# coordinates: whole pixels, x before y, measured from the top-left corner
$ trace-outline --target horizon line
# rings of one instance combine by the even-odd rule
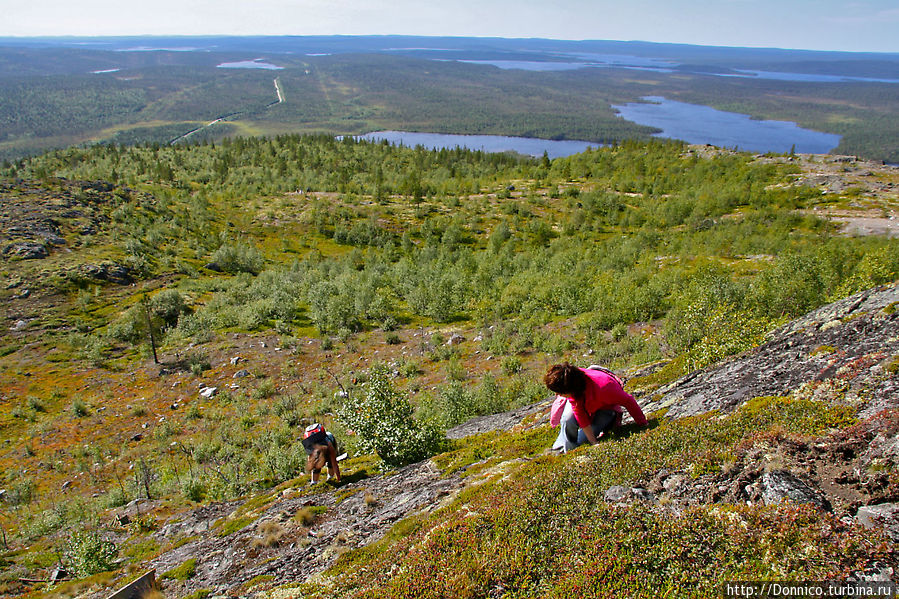
[[[893,55],[899,57],[899,51],[849,50],[794,48],[775,46],[758,46],[707,44],[684,42],[662,42],[647,40],[624,40],[593,38],[585,38],[575,39],[532,36],[528,37],[483,36],[473,35],[432,35],[391,33],[387,34],[255,34],[212,33],[190,34],[178,33],[174,34],[156,33],[140,34],[89,35],[81,34],[40,34],[26,35],[0,34],[0,40],[28,40],[39,39],[54,40],[83,39],[170,38],[184,38],[188,39],[207,38],[417,38],[440,39],[465,39],[523,41],[532,40],[576,43],[607,42],[625,44],[645,44],[671,46],[684,46],[704,48],[762,50],[820,53]]]

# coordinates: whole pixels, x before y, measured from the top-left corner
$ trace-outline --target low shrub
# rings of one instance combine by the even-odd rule
[[[118,549],[114,542],[105,540],[98,531],[73,532],[63,548],[64,564],[78,576],[83,577],[114,569],[114,561],[118,554]]]
[[[405,396],[391,386],[385,366],[371,369],[364,399],[347,401],[338,411],[337,417],[343,424],[356,433],[360,450],[367,453],[375,453],[389,465],[396,466],[423,460],[438,451],[444,438],[433,424],[419,421],[413,417],[413,407]]]
[[[409,597],[488,596],[496,588],[511,596],[569,597],[574,595],[647,597],[670,596],[708,597],[718,595],[723,580],[808,579],[840,579],[896,556],[894,547],[883,537],[805,505],[739,506],[716,504],[690,508],[675,515],[642,502],[623,507],[605,502],[605,491],[611,486],[646,480],[663,468],[699,473],[715,471],[760,435],[775,431],[780,435],[813,435],[854,422],[847,408],[821,402],[775,397],[753,399],[732,415],[708,414],[661,423],[638,434],[613,435],[609,440],[568,456],[540,455],[556,432],[546,426],[503,436],[491,432],[457,441],[457,449],[433,458],[445,472],[463,471],[469,476],[522,455],[533,457],[516,470],[506,471],[501,484],[488,483],[461,493],[453,504],[415,522],[415,529],[386,543],[343,554],[333,568],[334,595],[362,588],[364,597]]]

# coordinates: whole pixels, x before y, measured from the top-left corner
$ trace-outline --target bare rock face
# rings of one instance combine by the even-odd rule
[[[891,361],[899,352],[899,286],[895,284],[865,291],[821,308],[774,331],[765,344],[724,363],[692,373],[657,391],[649,402],[642,402],[646,412],[668,407],[668,417],[681,417],[717,410],[729,413],[750,398],[799,392],[808,396],[832,399],[838,396],[861,407],[861,417],[867,417],[887,408],[899,406],[899,380],[890,370]]]
[[[477,417],[447,430],[446,435],[449,439],[460,439],[472,435],[492,431],[504,432],[521,423],[524,418],[549,407],[549,402],[543,401],[502,413],[482,416]]]
[[[893,503],[885,503],[887,504],[870,505],[859,508],[857,515],[857,519],[859,523],[868,528],[884,530],[893,540],[899,541],[899,504]]]
[[[241,596],[243,584],[259,576],[274,576],[279,585],[307,580],[312,574],[326,570],[343,551],[375,542],[388,531],[393,523],[411,514],[437,508],[440,500],[462,487],[462,479],[454,476],[443,476],[431,462],[427,461],[402,468],[394,472],[344,484],[335,492],[328,486],[321,484],[275,500],[269,506],[246,512],[240,512],[241,503],[215,504],[198,508],[186,516],[167,524],[156,533],[161,544],[180,538],[190,541],[155,558],[147,566],[164,572],[198,556],[196,575],[182,583],[169,581],[166,587],[167,596],[183,596],[200,589],[213,589],[216,595]],[[222,523],[246,517],[246,523],[235,532],[221,537]],[[300,512],[314,508],[315,515],[307,522]]]

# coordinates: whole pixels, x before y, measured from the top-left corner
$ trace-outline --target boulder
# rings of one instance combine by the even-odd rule
[[[465,341],[465,337],[459,334],[453,334],[446,343],[446,344],[451,346],[460,344]]]
[[[218,387],[204,387],[198,392],[201,396],[208,399],[216,395],[218,391]]]
[[[822,511],[830,511],[830,505],[820,492],[814,489],[787,471],[781,470],[766,472],[761,477],[759,485],[762,499],[766,505],[774,505],[786,500],[796,503],[804,503],[811,504]]]
[[[655,502],[655,495],[642,487],[632,487],[616,485],[609,488],[606,492],[604,496],[605,501],[612,503],[620,503],[627,504],[636,501],[642,501]]]

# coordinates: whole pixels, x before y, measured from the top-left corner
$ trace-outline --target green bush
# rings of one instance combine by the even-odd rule
[[[63,550],[64,562],[76,575],[83,577],[114,569],[114,561],[118,554],[118,549],[114,543],[103,539],[97,531],[87,531],[85,532],[74,532],[70,537]]]
[[[479,414],[478,412],[475,395],[460,383],[454,381],[447,385],[440,387],[437,404],[442,424],[449,427],[463,422]]]
[[[827,283],[823,264],[813,256],[794,254],[788,254],[778,259],[773,267],[762,272],[752,286],[753,297],[757,311],[766,316],[774,318],[799,316],[822,304],[825,299]]]
[[[184,480],[181,486],[182,494],[191,501],[196,502],[202,502],[206,496],[206,485],[201,481],[194,479]]]
[[[193,374],[198,376],[205,371],[211,369],[211,365],[209,360],[208,353],[203,349],[195,349],[186,355],[185,359],[185,363],[189,371]]]
[[[85,417],[89,415],[89,411],[88,407],[82,399],[76,399],[73,403],[71,407],[72,414],[77,417]]]
[[[697,370],[731,355],[737,354],[757,346],[764,340],[766,332],[773,326],[770,320],[754,317],[751,313],[744,311],[731,311],[729,306],[723,305],[715,308],[709,316],[706,325],[706,334],[685,354],[687,370]]]
[[[899,258],[891,247],[886,246],[865,254],[852,273],[840,286],[834,295],[838,298],[848,296],[863,290],[895,280],[899,271]]]
[[[386,368],[376,367],[371,369],[365,396],[360,400],[348,400],[338,411],[338,419],[356,434],[358,446],[363,452],[376,453],[387,465],[398,466],[422,460],[437,452],[443,443],[443,437],[433,424],[416,420],[413,415],[413,408],[408,399],[391,385]]]
[[[12,506],[25,505],[29,504],[34,499],[37,487],[35,483],[31,478],[23,477],[16,481],[3,497],[3,501]]]
[[[245,243],[239,242],[235,244],[224,243],[214,252],[211,258],[211,262],[218,266],[222,270],[226,272],[233,273],[245,272],[253,274],[259,273],[262,269],[264,262],[263,258],[259,251],[253,246]]]
[[[161,336],[178,325],[183,316],[191,314],[191,310],[183,296],[177,290],[167,289],[131,307],[120,318],[110,325],[108,332],[110,336],[121,341],[138,342],[145,340],[148,335],[147,327],[149,318],[154,334]]]
[[[516,356],[505,356],[501,362],[501,367],[504,373],[508,376],[514,375],[522,370],[522,364],[520,359]]]

